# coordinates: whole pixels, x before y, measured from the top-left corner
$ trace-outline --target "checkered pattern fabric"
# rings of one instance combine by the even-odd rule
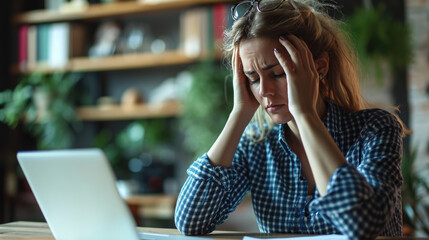
[[[188,235],[197,235],[209,233],[226,220],[250,190],[255,214],[261,232],[271,232],[317,234],[329,234],[338,233],[347,235],[351,239],[371,239],[378,235],[393,236],[402,236],[401,186],[402,182],[401,168],[402,148],[402,128],[394,116],[384,110],[371,109],[350,113],[345,112],[338,106],[331,102],[327,102],[328,110],[323,122],[349,163],[338,168],[331,178],[325,196],[320,196],[316,187],[313,194],[308,194],[308,184],[301,172],[301,162],[291,150],[283,137],[283,126],[275,126],[263,142],[255,142],[255,126],[249,125],[242,137],[235,154],[231,168],[211,167],[206,153],[189,167],[187,172],[189,176],[180,193],[175,212],[175,222],[178,229]]]

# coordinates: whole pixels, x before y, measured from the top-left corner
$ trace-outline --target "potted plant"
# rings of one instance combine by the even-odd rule
[[[72,123],[76,120],[74,107],[75,101],[75,91],[72,89],[81,77],[80,74],[59,73],[47,74],[36,72],[21,79],[14,89],[10,89],[0,92],[0,121],[5,123],[12,128],[16,128],[21,123],[27,131],[36,138],[39,149],[44,149],[67,148],[71,146],[73,139]]]
[[[354,46],[358,54],[360,62],[365,69],[373,72],[377,80],[381,79],[383,75],[382,63],[387,63],[392,74],[396,68],[401,68],[407,66],[412,60],[413,56],[410,30],[408,26],[404,23],[394,19],[387,11],[385,5],[381,4],[374,6],[368,4],[363,8],[359,8],[351,15],[347,18],[344,27],[344,31],[350,34]]]
[[[188,93],[184,97],[183,102],[184,108],[183,113],[180,118],[180,124],[186,135],[185,144],[190,151],[198,156],[207,151],[214,142],[224,125],[232,108],[233,93],[232,88],[231,77],[226,67],[213,60],[206,60],[192,67],[190,70],[192,77],[192,83]]]

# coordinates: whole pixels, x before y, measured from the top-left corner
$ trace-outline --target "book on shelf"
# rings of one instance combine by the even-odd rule
[[[183,13],[180,18],[180,38],[181,48],[185,54],[192,57],[196,57],[202,53],[202,47],[203,41],[202,43],[203,32],[201,31],[202,25],[200,21],[205,13],[205,8],[194,8],[189,10],[188,10]]]
[[[27,65],[28,55],[28,30],[29,26],[28,25],[24,25],[20,27],[18,35],[18,60],[19,66],[21,69],[25,67]]]
[[[47,64],[48,60],[48,56],[49,36],[49,32],[50,24],[40,24],[42,25],[37,25],[37,34],[36,32],[37,37],[36,52],[37,60],[37,64]]]
[[[24,71],[28,69],[33,69],[39,67],[43,67],[58,68],[63,67],[68,63],[70,58],[81,56],[85,55],[86,47],[86,32],[83,25],[74,23],[48,23],[50,24],[28,25],[24,25],[19,28],[18,37],[18,61],[20,70]]]
[[[69,54],[70,58],[79,57],[85,56],[87,53],[87,34],[88,34],[84,25],[80,24],[72,24],[70,25],[69,46]]]
[[[55,23],[51,25],[49,33],[50,44],[48,46],[48,65],[51,67],[61,67],[65,66],[69,58],[69,41],[70,25],[67,23]]]
[[[220,49],[220,47],[223,43],[223,33],[226,28],[230,26],[231,22],[228,20],[228,16],[230,4],[220,3],[209,6],[192,8],[183,12],[180,18],[181,23],[180,36],[180,48],[187,56],[195,57],[210,53]]]
[[[184,1],[182,0],[138,0],[139,3],[148,4],[153,4],[153,5],[166,3],[173,2]]]
[[[223,33],[225,29],[227,26],[227,15],[228,11],[226,5],[224,4],[217,4],[213,6],[213,34],[214,44],[222,44],[223,42]]]
[[[29,25],[27,36],[27,65],[30,67],[35,67],[37,62],[37,27],[34,25],[30,26]]]

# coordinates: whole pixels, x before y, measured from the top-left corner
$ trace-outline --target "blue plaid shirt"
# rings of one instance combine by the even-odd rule
[[[199,235],[208,233],[214,230],[216,226],[224,222],[250,190],[255,214],[261,232],[301,233],[306,234],[329,234],[338,233],[347,235],[351,239],[371,239],[378,235],[402,236],[401,186],[402,127],[393,115],[381,109],[371,109],[350,113],[344,111],[332,102],[327,102],[328,110],[323,122],[336,143],[346,158],[348,163],[338,168],[330,179],[325,196],[320,196],[316,188],[312,197],[308,199],[308,184],[302,174],[300,160],[289,147],[283,136],[283,125],[275,126],[268,134],[263,142],[255,142],[255,127],[249,125],[241,139],[230,168],[212,167],[206,153],[190,166],[187,172],[189,176],[182,189],[178,199],[175,215],[175,222],[178,229],[188,235]]]

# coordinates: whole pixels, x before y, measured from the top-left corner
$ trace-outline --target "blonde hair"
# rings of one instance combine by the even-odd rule
[[[329,70],[319,86],[319,93],[324,99],[328,99],[341,107],[348,112],[353,112],[371,107],[365,102],[361,94],[359,84],[359,62],[354,50],[346,33],[340,29],[342,22],[329,17],[324,11],[327,6],[334,7],[330,4],[323,4],[314,0],[285,0],[278,9],[267,12],[258,12],[254,6],[249,13],[235,21],[231,29],[225,31],[224,52],[227,60],[231,59],[234,48],[238,46],[241,41],[261,37],[265,37],[278,38],[284,35],[296,35],[306,42],[315,59],[319,58],[322,53],[327,52],[329,56]],[[263,0],[265,3],[269,1],[276,5],[277,0]],[[261,125],[262,139],[264,134],[264,127]],[[263,122],[260,118],[258,122]],[[258,115],[261,115],[260,110]]]

